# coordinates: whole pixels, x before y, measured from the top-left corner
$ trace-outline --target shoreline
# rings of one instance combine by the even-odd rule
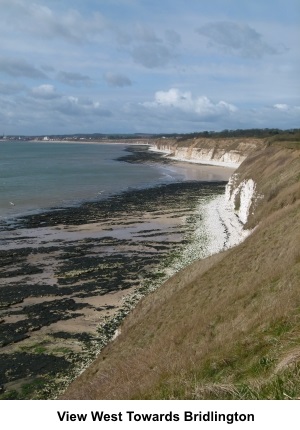
[[[163,264],[163,266],[159,265],[156,270],[161,272],[163,267],[165,268],[164,276],[157,281],[153,281],[149,284],[142,282],[140,286],[132,291],[123,298],[122,305],[116,314],[104,321],[99,328],[100,342],[97,347],[96,354],[88,361],[82,364],[76,371],[76,376],[66,381],[65,386],[60,389],[55,395],[54,399],[59,399],[71,383],[84,372],[107,345],[118,337],[121,333],[121,326],[124,319],[138,304],[142,298],[160,288],[166,282],[177,273],[191,264],[200,259],[204,259],[224,251],[241,243],[252,232],[249,230],[244,230],[243,225],[237,218],[229,201],[226,201],[225,190],[223,194],[203,197],[192,215],[198,219],[195,220],[191,239],[187,240],[180,251],[180,254],[173,258],[169,267]]]
[[[96,202],[85,202],[78,206],[21,217],[10,234],[9,240],[0,251],[9,262],[11,250],[14,256],[15,273],[6,272],[8,301],[0,320],[0,330],[6,327],[8,339],[19,329],[19,338],[12,338],[4,348],[4,354],[13,355],[16,364],[27,358],[34,374],[35,360],[42,353],[44,360],[55,357],[59,383],[58,394],[85,369],[106,344],[119,333],[119,327],[123,319],[135,306],[144,295],[157,288],[179,270],[197,259],[206,257],[234,245],[240,236],[240,224],[234,225],[233,213],[225,202],[225,183],[218,180],[210,181],[186,181],[189,176],[183,175],[185,179],[178,183],[160,184],[150,188],[129,190]],[[57,398],[56,389],[47,381],[38,398]],[[7,391],[16,389],[28,381],[28,375],[19,376],[15,381],[5,383]],[[190,170],[190,165],[171,162],[167,168]],[[38,319],[38,314],[47,312],[50,320],[56,315],[50,324]],[[7,366],[4,355],[0,353],[0,365]],[[63,354],[54,352],[61,348],[65,350]],[[222,169],[221,176],[229,173],[226,169]],[[133,162],[141,154],[134,153]],[[25,332],[23,320],[27,324]],[[216,238],[220,240],[216,246]],[[65,379],[67,374],[72,376]]]
[[[138,165],[144,164],[154,172],[155,177],[150,183],[143,181],[143,172],[140,168],[141,182],[135,186],[138,188],[146,188],[160,184],[167,183],[190,180],[217,181],[227,181],[231,175],[232,169],[205,166],[200,164],[194,165],[183,162],[178,162],[171,160],[166,160],[162,158],[161,154],[157,154],[148,150],[148,145],[124,145],[119,145],[122,149],[116,157],[112,161],[117,163],[120,161],[127,164],[130,163]],[[134,187],[127,186],[117,188],[105,182],[104,184],[98,187],[95,186],[84,195],[81,191],[76,194],[71,190],[70,194],[63,194],[59,193],[57,197],[52,193],[44,192],[38,200],[36,196],[20,199],[11,195],[5,197],[6,203],[1,206],[0,215],[0,225],[6,223],[23,216],[46,212],[51,210],[78,206],[85,203],[94,202]],[[9,203],[11,199],[13,203]]]
[[[151,151],[159,153],[164,154],[164,156],[170,160],[177,161],[179,161],[192,164],[200,164],[204,166],[206,165],[209,166],[223,167],[225,168],[234,169],[234,170],[239,167],[240,163],[232,163],[220,161],[216,161],[206,160],[204,161],[173,156],[169,155],[173,153],[168,150],[162,150],[158,149],[153,146],[149,147],[149,151]]]
[[[212,165],[199,162],[190,162],[190,160],[184,159],[177,159],[173,157],[165,157],[162,155],[166,152],[153,149],[153,147],[147,145],[148,147],[147,152],[143,147],[141,152],[138,148],[139,144],[135,147],[129,146],[125,149],[129,154],[118,158],[118,160],[133,163],[141,163],[146,162],[152,164],[160,164],[165,169],[167,169],[182,173],[185,180],[222,181],[228,181],[231,176],[234,172],[235,168],[224,165]],[[145,156],[147,157],[139,156],[139,153],[147,155]]]
[[[200,202],[197,209],[198,218],[195,223],[193,240],[183,249],[181,257],[175,262],[174,266],[169,273],[171,276],[195,261],[200,259],[204,259],[238,245],[246,239],[253,231],[244,229],[244,225],[234,212],[232,203],[226,199],[226,189],[224,194],[217,195]]]
[[[149,147],[150,145],[149,143],[137,142],[116,141],[109,141],[111,140],[103,141],[99,141],[79,140],[73,140],[75,141],[69,140],[44,140],[46,141],[40,140],[30,140],[27,142],[34,143],[42,143],[42,144],[46,143],[65,144],[63,143],[70,144],[78,144],[107,145],[112,144],[110,145],[140,146],[144,146]]]
[[[204,259],[224,251],[241,243],[253,231],[247,230],[243,230],[243,225],[237,218],[229,201],[226,201],[225,191],[223,194],[203,198],[201,202],[199,203],[195,213],[198,219],[195,222],[191,240],[186,243],[181,250],[180,255],[175,257],[172,262],[170,267],[167,267],[164,276],[160,281],[145,285],[138,288],[124,298],[123,305],[115,316],[103,323],[100,329],[100,334],[101,344],[98,348],[96,355],[100,354],[103,348],[118,337],[121,333],[121,325],[123,320],[138,304],[142,298],[158,289],[178,272],[199,259]],[[91,365],[94,360],[85,363],[77,370],[76,377],[66,382],[66,385],[57,392],[54,399],[60,399],[69,385],[87,369]]]
[[[58,372],[57,379],[64,379],[63,374],[72,374],[78,363],[80,368],[87,366],[104,343],[112,336],[121,320],[141,296],[166,279],[161,266],[182,248],[193,232],[193,224],[186,221],[195,213],[199,198],[199,192],[209,195],[224,192],[224,183],[210,182],[187,182],[183,181],[140,190],[131,190],[98,202],[86,203],[78,207],[57,210],[20,218],[12,230],[7,232],[7,236],[0,249],[3,286],[0,287],[1,319],[0,329],[2,342],[0,365],[5,371],[0,381],[7,393],[33,381],[35,375],[44,378],[43,372]],[[41,395],[51,399],[48,380]],[[41,375],[39,365],[42,361],[46,364]],[[11,375],[8,380],[3,377],[6,373]],[[23,375],[24,364],[27,370]],[[9,367],[14,361],[14,368]],[[99,324],[102,330],[99,334]]]

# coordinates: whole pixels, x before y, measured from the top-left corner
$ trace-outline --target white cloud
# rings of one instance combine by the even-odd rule
[[[100,116],[101,117],[109,117],[113,114],[107,109],[102,107],[100,103],[96,101],[96,102],[88,98],[81,98],[74,96],[65,96],[60,100],[53,106],[53,110],[58,111],[70,117],[77,117],[88,118]]]
[[[79,100],[78,97],[71,96],[67,96],[66,99],[72,104],[73,104],[77,105]]]
[[[289,108],[290,107],[286,104],[277,103],[276,105],[275,103],[273,107],[279,110],[283,111],[287,111]]]
[[[222,101],[214,103],[206,96],[193,97],[191,92],[182,92],[175,88],[173,88],[167,91],[159,91],[155,93],[155,102],[145,102],[144,106],[152,108],[157,108],[162,107],[179,109],[179,110],[190,113],[194,113],[200,116],[204,116],[217,115],[223,114],[232,113],[237,111],[237,107],[232,104]]]
[[[61,97],[61,95],[57,93],[53,85],[48,84],[44,84],[37,87],[32,88],[30,94],[32,97],[44,99],[52,99]]]

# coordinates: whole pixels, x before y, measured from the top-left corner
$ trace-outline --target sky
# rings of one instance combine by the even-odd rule
[[[300,128],[300,0],[294,0],[83,0],[0,0],[0,135],[36,135],[86,133],[178,133],[253,128]]]

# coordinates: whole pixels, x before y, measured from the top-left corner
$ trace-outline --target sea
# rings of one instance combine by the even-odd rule
[[[220,167],[170,162],[154,152],[147,153],[148,147],[130,146],[126,144],[90,144],[86,143],[2,141],[0,145],[0,386],[0,399],[52,399],[91,362],[116,331],[124,317],[136,304],[140,298],[157,288],[176,271],[203,255],[207,242],[202,207],[208,200],[224,192],[227,171]]]
[[[52,142],[30,142],[11,141],[7,142],[0,142],[0,216],[3,221],[18,216],[37,212],[56,207],[62,207],[76,205],[86,201],[91,201],[106,198],[109,194],[116,193],[132,188],[149,187],[182,179],[183,175],[175,169],[158,164],[134,164],[116,160],[120,157],[126,155],[127,144],[100,144]]]

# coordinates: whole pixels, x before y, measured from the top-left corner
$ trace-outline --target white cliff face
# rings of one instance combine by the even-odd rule
[[[237,181],[237,175],[233,174],[230,179],[226,187],[225,193],[225,197],[227,201],[231,203],[234,210],[240,221],[245,225],[248,220],[249,214],[252,206],[256,200],[259,196],[257,195],[255,182],[251,179],[245,180],[237,185],[235,185]]]
[[[196,220],[194,235],[194,240],[185,247],[181,254],[180,258],[169,270],[170,276],[194,261],[198,259],[203,259],[217,253],[221,252],[239,244],[252,232],[243,228],[244,226],[235,213],[231,203],[226,199],[224,193],[211,199],[204,199],[199,203],[198,210],[198,217]]]
[[[185,155],[190,156],[190,159],[196,160],[199,162],[216,165],[232,167],[235,168],[239,166],[246,157],[242,155],[236,151],[227,151],[219,149],[218,150],[212,149],[198,148],[194,148],[190,153]]]
[[[242,242],[252,231],[244,228],[248,220],[249,215],[254,209],[255,202],[262,196],[257,194],[256,185],[253,179],[247,179],[240,182],[239,175],[234,173],[230,178],[225,190],[225,195],[219,196],[213,199],[208,203],[204,205],[200,204],[199,211],[202,215],[201,219],[195,233],[196,241],[187,247],[183,259],[187,265],[196,258],[204,258],[215,253],[225,250]],[[177,148],[168,144],[160,144],[159,147],[152,147],[152,150],[165,153],[168,158],[184,161],[237,168],[243,162],[247,156],[236,150],[227,150],[219,148],[183,147]]]
[[[254,201],[256,185],[254,181],[251,179],[248,180],[239,185],[240,191],[240,207],[238,211],[238,215],[241,222],[245,224],[247,222],[250,210],[251,207]]]
[[[251,179],[245,180],[239,183],[238,178],[238,174],[233,174],[228,183],[225,190],[225,194],[217,197],[213,199],[201,209],[203,216],[203,220],[199,226],[198,230],[202,235],[202,252],[201,259],[213,254],[227,249],[237,245],[243,241],[252,231],[244,228],[250,213],[254,209],[253,205],[260,196],[257,195],[255,182]]]
[[[243,181],[239,183],[237,174],[233,174],[228,183],[225,190],[225,194],[217,196],[207,201],[200,201],[198,209],[199,217],[196,222],[195,239],[192,243],[188,244],[182,254],[181,258],[171,270],[170,275],[171,275],[197,259],[202,259],[235,246],[242,242],[254,230],[245,229],[244,226],[248,219],[249,213],[253,209],[252,205],[257,199],[255,182],[251,179]]]
[[[159,148],[157,146],[153,146],[149,149],[159,152],[164,153],[169,156],[170,159],[181,161],[186,161],[196,163],[208,164],[212,165],[236,168],[245,160],[246,156],[237,151],[226,151],[222,149],[207,148],[203,148],[183,147],[175,148],[167,144],[162,146],[160,143]]]
[[[149,150],[151,151],[163,153],[167,154],[171,154],[172,152],[170,145],[160,145],[159,147],[152,145],[154,146],[150,146]]]

